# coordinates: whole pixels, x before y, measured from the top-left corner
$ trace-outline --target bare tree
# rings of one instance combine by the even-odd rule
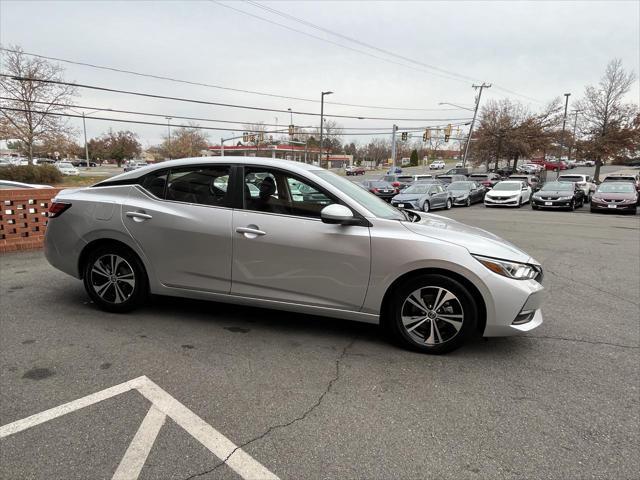
[[[595,156],[596,164],[594,175],[594,180],[599,181],[599,172],[605,158],[616,154],[624,145],[620,133],[632,123],[638,111],[638,106],[624,103],[624,97],[629,91],[636,78],[635,74],[624,70],[621,59],[613,59],[607,66],[604,74],[597,86],[586,86],[584,97],[579,103],[583,122],[582,126],[583,132],[587,137],[587,149]]]
[[[56,104],[70,104],[77,92],[74,86],[49,83],[45,81],[63,81],[63,68],[39,58],[28,58],[19,47],[13,46],[11,51],[2,51],[2,71],[9,77],[0,77],[0,95],[12,100],[0,100],[0,115],[6,120],[10,136],[20,140],[31,163],[33,163],[34,144],[50,136],[64,134],[70,131],[64,118],[50,114],[65,110]]]
[[[172,132],[170,140],[168,135],[163,137],[163,142],[158,148],[158,153],[165,158],[184,158],[200,156],[202,150],[206,150],[209,146],[208,136],[205,131],[199,129],[197,124],[190,124],[189,126],[177,128]]]

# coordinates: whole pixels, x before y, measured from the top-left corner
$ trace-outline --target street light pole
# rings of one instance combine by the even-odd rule
[[[86,126],[85,112],[83,110],[82,115],[83,122],[84,138],[85,154],[86,166],[89,167],[90,165],[88,147],[87,139]]]
[[[577,124],[578,114],[583,110],[577,110],[577,109],[572,112],[575,114],[574,124],[573,131],[572,137],[573,136],[572,144],[569,147],[568,158],[568,162],[571,158],[571,155],[573,147],[575,146],[576,140],[576,134]]]
[[[488,84],[483,83],[482,85],[473,85],[473,89],[479,89],[478,95],[476,101],[473,118],[470,127],[468,137],[465,148],[463,159],[463,168],[466,167],[467,160],[470,148],[472,134],[475,123],[483,89],[486,88],[490,88],[492,84]]]
[[[394,124],[392,127],[392,153],[391,151],[392,160],[391,173],[395,173],[395,169],[396,151],[397,147],[396,146],[396,135],[398,128],[398,126]]]
[[[164,118],[167,120],[168,132],[168,139],[167,148],[169,156],[169,159],[171,159],[171,137],[170,120],[174,117],[170,117],[168,116]]]
[[[333,93],[332,91],[329,91],[325,92],[321,92],[321,105],[320,128],[320,147],[319,162],[319,166],[322,167],[322,159],[323,137],[323,115],[324,97],[325,95],[329,95]]]

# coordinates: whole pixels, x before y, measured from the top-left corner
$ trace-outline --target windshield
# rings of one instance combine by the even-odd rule
[[[446,188],[449,190],[455,190],[466,191],[470,190],[471,186],[472,185],[468,182],[460,181],[455,181],[457,182],[453,182]]]
[[[629,182],[633,182],[636,180],[632,177],[614,176],[609,176],[604,179],[603,182],[620,181]]]
[[[560,181],[567,182],[581,182],[585,179],[581,176],[570,175],[566,175],[565,176],[561,176],[557,179]]]
[[[616,182],[614,183],[602,183],[597,190],[597,192],[602,193],[631,193],[635,192],[634,184],[628,183]]]
[[[557,182],[551,182],[544,185],[541,190],[544,191],[572,191],[575,189],[574,188],[573,184],[569,183]]]
[[[415,184],[408,187],[402,191],[402,194],[426,194],[430,186],[430,184]]]
[[[501,182],[497,184],[496,184],[493,189],[495,191],[508,191],[519,190],[523,187],[522,186],[520,182]]]
[[[377,217],[386,219],[405,220],[405,216],[401,212],[384,201],[346,179],[332,172],[324,170],[312,171],[317,176],[330,184],[361,205],[372,213]]]

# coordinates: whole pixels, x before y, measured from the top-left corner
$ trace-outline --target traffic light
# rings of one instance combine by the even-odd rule
[[[431,136],[431,132],[429,129],[425,129],[425,131],[423,135],[423,141],[426,142],[430,140]]]
[[[249,136],[249,140],[251,143],[255,143],[256,138],[255,134],[250,134]]]
[[[402,132],[401,137],[402,141],[407,141],[408,137],[408,133],[406,132]]]
[[[243,132],[242,136],[243,142],[243,143],[247,143],[249,140],[249,136],[248,132]]]
[[[445,132],[444,141],[447,142],[448,142],[450,138],[452,129],[452,125],[450,124],[445,128]]]

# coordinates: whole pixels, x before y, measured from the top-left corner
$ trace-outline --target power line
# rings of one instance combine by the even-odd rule
[[[231,128],[211,127],[176,124],[170,125],[175,128],[180,128],[217,131],[228,131],[232,132],[245,131],[251,133],[258,133],[271,134],[284,133],[288,131],[287,129],[266,131],[237,128],[233,129]],[[28,112],[47,116],[54,116],[74,118],[83,118],[83,115],[57,112],[52,112],[12,108],[8,107],[0,107],[0,111],[4,110],[9,111],[26,113]],[[133,124],[157,126],[165,127],[168,125],[162,121],[162,123],[137,120],[118,119],[92,116],[93,117],[85,117],[94,120],[115,122]],[[373,136],[388,135],[390,131],[374,132],[357,132],[339,131],[329,133],[325,132],[325,135],[334,136]]]
[[[88,89],[152,98],[177,101],[200,104],[260,111],[283,113],[292,113],[297,115],[320,116],[320,113],[295,111],[233,104],[168,96],[102,87],[84,84],[74,83],[52,80],[15,76],[16,75],[0,74],[0,77],[4,77],[19,81],[30,81],[53,84],[73,86]],[[468,118],[434,118],[430,119],[420,118],[403,118],[355,116],[349,115],[325,114],[324,117],[366,120],[382,120],[405,121],[453,121],[468,120]]]
[[[160,80],[164,80],[178,83],[224,90],[255,95],[314,103],[320,103],[319,100],[307,98],[282,95],[252,90],[227,87],[219,85],[174,78],[166,76],[139,72],[118,68],[77,61],[27,52],[8,48],[0,47],[1,51],[11,52],[48,60],[103,70]],[[416,108],[396,107],[355,104],[339,102],[330,102],[326,101],[325,104],[359,108],[406,111],[456,111],[460,109],[428,108]]]
[[[454,72],[413,59],[347,36],[320,26],[276,9],[261,4],[251,0],[245,0],[251,5],[271,13],[335,36],[384,54],[411,63],[418,65],[439,73],[428,72],[438,76],[447,75],[451,79],[458,81],[466,82],[470,81],[475,82],[480,80],[478,79]],[[250,13],[221,3],[216,0],[208,0],[213,3],[262,20],[296,32],[314,38],[376,58],[401,65],[410,68],[409,66],[359,50],[325,39],[307,33]],[[542,103],[537,99],[494,84],[494,87],[505,92],[531,100],[538,103]]]
[[[277,127],[282,125],[266,123],[256,121],[235,121],[186,116],[182,116],[175,114],[144,112],[92,106],[63,103],[37,101],[30,101],[29,104],[46,105],[67,108],[72,110],[77,109],[92,110],[96,111],[114,113],[165,118],[169,117],[175,119],[198,121],[217,123],[236,124],[244,126],[249,125],[268,127]],[[401,128],[401,130],[412,131],[418,131],[427,128],[443,127],[446,125],[430,125],[428,126],[414,126]],[[347,130],[371,130],[380,131],[390,127],[380,126],[374,127],[343,127]],[[313,125],[295,125],[295,128],[313,129],[318,127]],[[4,100],[16,102],[21,102],[13,98],[0,96],[0,100]],[[87,114],[85,118],[94,118]],[[239,127],[235,130],[241,130],[245,127]]]

